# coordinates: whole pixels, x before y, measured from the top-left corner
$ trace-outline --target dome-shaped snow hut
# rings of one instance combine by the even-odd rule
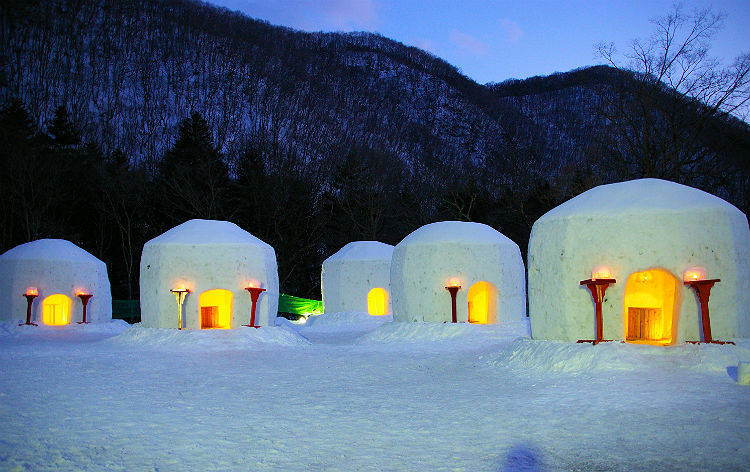
[[[504,235],[484,224],[467,222],[446,221],[426,225],[411,233],[394,248],[391,270],[391,280],[394,321],[452,321],[451,295],[447,286],[460,287],[456,294],[456,318],[458,322],[491,323],[502,321],[520,321],[525,315],[525,287],[524,266],[518,246]]]
[[[33,299],[31,321],[51,325],[63,325],[83,321],[83,303],[78,295],[87,294],[93,295],[87,302],[87,311],[86,322],[111,321],[112,313],[111,291],[105,263],[69,241],[57,239],[42,239],[20,245],[0,255],[0,319],[26,320],[27,300],[23,295],[35,293],[37,297]]]
[[[140,287],[141,317],[144,327],[178,328],[178,302],[174,291],[185,290],[183,309],[183,327],[190,329],[236,328],[251,322],[252,297],[248,287],[266,289],[258,297],[254,322],[261,326],[274,326],[279,299],[277,263],[274,248],[230,222],[194,219],[177,226],[144,244],[140,267]]]
[[[532,337],[573,341],[593,338],[596,329],[592,294],[582,282],[598,277],[616,279],[606,290],[602,306],[603,339],[623,340],[640,343],[661,344],[701,340],[702,327],[697,297],[683,278],[708,278],[720,279],[710,292],[710,327],[714,340],[748,336],[750,313],[750,232],[745,215],[726,201],[705,192],[676,183],[655,179],[643,179],[594,187],[546,213],[533,225],[528,250],[529,309]]]
[[[324,309],[326,313],[350,311],[366,312],[371,315],[386,315],[391,313],[390,290],[390,280],[391,260],[394,247],[377,241],[359,241],[349,243],[323,262],[321,274],[321,286]]]

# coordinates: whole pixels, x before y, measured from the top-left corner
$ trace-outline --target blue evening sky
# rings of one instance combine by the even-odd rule
[[[510,78],[522,78],[565,71],[602,62],[594,53],[594,45],[602,41],[615,43],[620,51],[625,50],[632,39],[647,37],[655,30],[649,20],[669,13],[674,2],[658,0],[504,0],[218,0],[210,2],[274,24],[306,31],[370,31],[398,41],[424,49],[454,65],[464,74],[480,83],[497,82]],[[743,52],[750,50],[750,0],[691,0],[682,2],[685,12],[705,6],[726,14],[724,27],[715,40],[712,54],[727,63]]]

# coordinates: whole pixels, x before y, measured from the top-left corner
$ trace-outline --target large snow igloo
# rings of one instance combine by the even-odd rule
[[[486,323],[523,320],[525,313],[525,279],[524,267],[519,248],[513,241],[489,226],[479,223],[446,221],[426,225],[412,232],[394,248],[391,269],[391,284],[394,321],[415,321],[452,322],[451,296],[446,286],[460,286],[456,296],[457,322]]]
[[[529,315],[533,338],[573,341],[593,338],[595,331],[594,303],[591,292],[579,282],[607,273],[617,281],[607,288],[602,306],[603,338],[660,345],[701,340],[701,325],[698,299],[683,279],[687,272],[704,272],[708,278],[721,279],[711,290],[709,302],[710,324],[713,339],[746,338],[750,327],[750,232],[745,214],[720,198],[699,190],[675,183],[656,179],[642,179],[596,187],[585,192],[546,213],[533,225],[528,252]]]
[[[390,290],[390,280],[391,260],[394,247],[377,241],[359,241],[349,243],[322,263],[321,284],[324,312],[328,313],[350,311],[366,312],[371,315],[386,315],[391,313]]]
[[[41,239],[20,245],[0,255],[0,319],[26,321],[27,299],[22,295],[34,293],[38,295],[33,301],[31,321],[48,325],[63,325],[83,321],[83,304],[77,295],[87,293],[92,295],[87,305],[87,322],[110,321],[112,317],[111,290],[105,263],[69,241],[57,239]]]
[[[256,309],[255,325],[274,326],[277,313],[279,294],[276,255],[272,247],[231,222],[193,219],[177,226],[144,244],[140,267],[140,291],[142,326],[158,328],[178,328],[178,310],[177,299],[171,290],[187,289],[183,307],[183,327],[188,329],[237,328],[250,322],[252,304],[251,295],[245,288],[250,286],[266,289],[259,296]]]

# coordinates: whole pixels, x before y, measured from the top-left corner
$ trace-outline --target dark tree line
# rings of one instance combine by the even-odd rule
[[[20,243],[41,238],[61,238],[71,240],[107,263],[115,298],[137,298],[140,255],[144,242],[191,218],[230,220],[276,248],[281,286],[284,292],[312,298],[318,298],[321,262],[351,240],[378,240],[395,245],[412,230],[430,222],[449,219],[487,222],[516,241],[525,250],[532,221],[561,201],[546,182],[532,183],[522,198],[510,187],[488,186],[489,175],[473,174],[480,170],[449,167],[417,170],[400,165],[391,157],[369,149],[352,148],[337,167],[330,168],[318,162],[310,162],[291,152],[277,157],[266,142],[249,142],[241,154],[234,156],[223,155],[213,141],[210,124],[197,112],[180,121],[178,136],[152,169],[118,150],[106,154],[95,144],[82,141],[79,129],[64,107],[57,107],[53,119],[42,129],[18,99],[0,109],[0,175],[5,203],[0,224],[2,253]]]

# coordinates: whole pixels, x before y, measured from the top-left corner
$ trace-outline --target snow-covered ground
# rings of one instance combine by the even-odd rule
[[[737,361],[750,361],[750,346],[745,339],[735,345],[678,345],[665,348],[617,343],[593,345],[529,340],[527,324],[481,326],[434,323],[393,323],[356,313],[319,317],[300,327],[284,321],[274,328],[203,331],[149,329],[118,322],[60,327],[20,327],[11,322],[0,323],[0,470],[67,471],[369,471],[672,470],[748,470],[750,459],[750,389],[735,382]]]

